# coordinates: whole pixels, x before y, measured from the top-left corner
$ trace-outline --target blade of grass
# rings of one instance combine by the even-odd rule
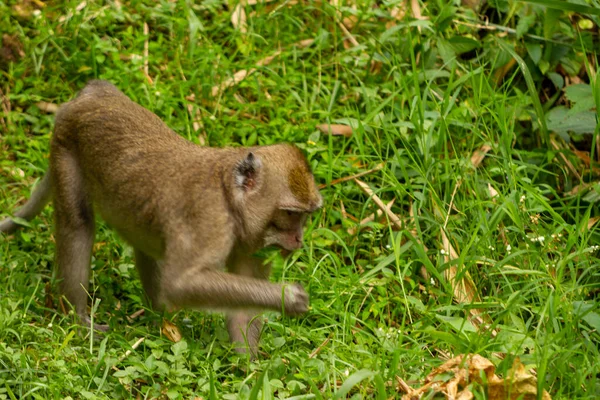
[[[497,42],[501,48],[510,54],[517,62],[524,76],[531,98],[537,118],[543,143],[546,147],[550,147],[550,139],[547,127],[546,125],[544,112],[539,97],[538,92],[530,72],[524,60],[509,46],[502,40],[497,39]]]

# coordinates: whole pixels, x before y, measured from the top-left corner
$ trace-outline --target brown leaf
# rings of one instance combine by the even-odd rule
[[[165,319],[163,319],[163,323],[162,326],[161,331],[163,335],[170,340],[175,343],[179,342],[182,338],[182,336],[177,326]]]
[[[597,217],[591,217],[588,221],[587,226],[588,230],[592,229],[593,226],[600,220],[600,216],[595,216]]]
[[[246,12],[245,11],[243,2],[239,2],[235,7],[231,15],[231,22],[235,29],[239,30],[242,34],[246,34],[248,30],[247,19]]]
[[[4,34],[2,37],[2,45],[0,48],[0,67],[7,65],[11,62],[16,62],[25,56],[25,54],[23,50],[23,46],[19,40],[17,35],[12,35]]]
[[[488,400],[519,399],[532,400],[536,399],[537,389],[537,381],[534,375],[526,371],[524,367],[517,358],[514,363],[512,368],[504,379],[499,378],[495,373],[495,367],[493,363],[480,355],[461,355],[454,357],[432,371],[427,377],[423,386],[415,390],[407,386],[401,389],[406,393],[401,400],[409,400],[421,398],[426,394],[431,392],[444,394],[447,399],[461,399],[466,400],[474,398],[471,390],[482,384],[481,376],[485,374],[488,387]],[[545,390],[542,396],[542,400],[552,400]],[[452,375],[448,380],[447,375]]]
[[[519,399],[524,400],[537,400],[537,378],[533,375],[525,370],[525,368],[517,356],[514,361],[511,369],[503,380],[499,379],[489,382],[488,391],[488,400],[503,400],[508,399],[515,400]],[[541,396],[542,400],[551,400],[549,393],[544,390]]]
[[[455,301],[460,304],[469,304],[479,300],[478,292],[468,271],[467,271],[462,274],[462,278],[458,279],[459,271],[457,265],[452,265],[443,271],[445,279],[452,284],[453,290],[453,296]],[[450,242],[443,228],[441,231],[442,241],[442,248],[444,252],[444,258],[446,262],[458,259],[459,255]],[[473,308],[469,311],[471,315],[470,321],[477,327],[484,321],[480,318],[481,310]]]
[[[488,191],[492,199],[495,199],[499,194],[495,188],[489,183],[488,184]]]
[[[589,167],[591,162],[590,153],[586,151],[581,151],[576,149],[572,149],[573,153],[587,166],[585,167]]]
[[[488,144],[481,146],[479,149],[474,151],[472,156],[471,157],[471,161],[472,165],[476,168],[478,168],[488,152],[492,149],[491,148]]]
[[[321,124],[316,126],[317,129],[326,134],[330,134],[334,136],[343,136],[348,137],[352,136],[353,130],[351,126],[339,124]]]
[[[43,101],[39,101],[36,105],[41,111],[48,113],[56,113],[60,107],[56,104]]]
[[[390,16],[394,19],[392,19],[386,23],[386,28],[388,29],[396,25],[396,23],[402,20],[406,14],[406,2],[404,2],[392,8],[390,12]]]

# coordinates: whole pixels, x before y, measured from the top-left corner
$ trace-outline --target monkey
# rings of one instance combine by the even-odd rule
[[[74,98],[59,108],[50,144],[49,168],[25,205],[13,214],[17,217],[30,221],[52,199],[54,210],[56,260],[60,289],[83,323],[89,324],[87,301],[91,256],[95,233],[95,217],[96,213],[133,247],[136,267],[144,290],[153,308],[171,310],[184,308],[225,310],[226,326],[238,352],[256,356],[262,327],[258,312],[263,309],[280,311],[293,317],[308,311],[309,296],[301,284],[276,284],[269,281],[270,267],[254,256],[257,251],[272,245],[287,253],[301,248],[303,241],[303,227],[308,216],[323,206],[323,201],[306,158],[296,146],[285,144],[263,146],[213,148],[196,145],[174,132],[155,114],[133,101],[112,84],[101,80],[91,80]],[[8,235],[20,226],[9,217],[0,223],[0,231]],[[107,326],[97,324],[96,329],[105,330]]]

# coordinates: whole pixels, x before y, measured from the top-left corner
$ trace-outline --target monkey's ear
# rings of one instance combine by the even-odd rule
[[[257,185],[258,174],[262,166],[261,160],[250,151],[243,160],[239,161],[234,170],[235,182],[237,186],[245,191],[249,191],[255,189]]]

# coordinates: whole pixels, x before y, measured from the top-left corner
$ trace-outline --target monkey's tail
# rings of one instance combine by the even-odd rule
[[[33,192],[31,196],[25,204],[14,213],[14,216],[26,220],[30,220],[35,216],[40,213],[49,201],[51,197],[51,181],[49,172],[46,173]],[[0,222],[0,232],[9,234],[15,231],[20,226],[10,218],[7,218]]]

